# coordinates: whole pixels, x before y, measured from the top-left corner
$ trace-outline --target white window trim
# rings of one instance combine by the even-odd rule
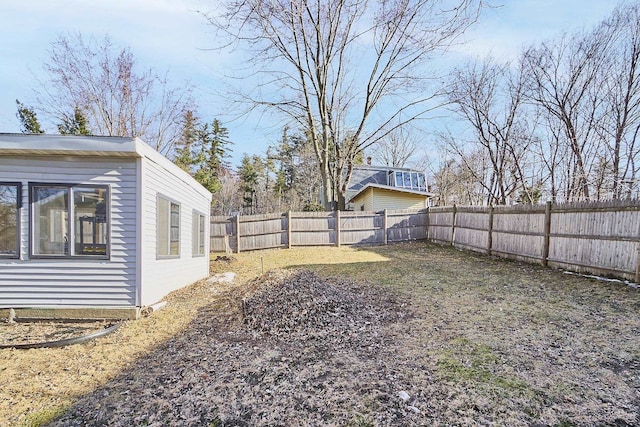
[[[21,213],[20,215],[22,202],[22,183],[18,182],[4,182],[0,182],[0,186],[15,187],[16,189],[16,203],[15,207],[16,221],[16,234],[15,249],[15,253],[11,254],[4,254],[0,253],[0,259],[19,259],[21,250],[20,240],[21,232]]]
[[[110,259],[111,249],[111,241],[110,237],[111,229],[110,201],[111,193],[111,189],[109,185],[86,183],[71,183],[65,182],[59,183],[37,182],[28,182],[29,200],[29,257],[33,259],[95,259],[106,260]],[[62,254],[43,254],[35,253],[35,240],[38,236],[35,235],[35,211],[34,206],[35,202],[34,192],[34,188],[62,188],[67,190],[67,224],[69,239],[68,244],[69,246],[68,253]],[[106,231],[105,229],[105,254],[94,255],[90,254],[75,254],[74,249],[73,240],[75,235],[74,230],[75,225],[74,216],[75,210],[73,197],[75,188],[81,188],[104,189],[105,193]]]
[[[207,245],[206,244],[207,235],[206,230],[207,224],[206,219],[206,215],[203,213],[194,209],[192,212],[192,257],[204,257],[206,254]],[[203,220],[202,229],[201,231],[200,224],[200,218],[204,219]],[[202,253],[200,253],[200,249],[202,249]]]
[[[182,213],[181,204],[175,200],[171,198],[158,193],[156,199],[156,259],[175,259],[180,258],[181,254],[182,232],[182,217],[181,219]],[[168,216],[166,235],[166,242],[167,254],[160,254],[160,246],[161,237],[165,237],[160,235],[160,200],[168,202],[168,212],[166,212]],[[178,222],[177,227],[178,229],[177,254],[171,254],[171,230],[173,226],[172,221],[172,215],[171,211],[172,205],[178,206]]]

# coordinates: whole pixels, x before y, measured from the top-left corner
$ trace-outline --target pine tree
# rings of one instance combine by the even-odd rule
[[[245,154],[242,159],[238,173],[240,180],[240,188],[243,195],[243,207],[246,213],[250,214],[261,213],[264,208],[259,201],[266,197],[267,192],[261,190],[261,182],[268,186],[268,183],[265,177],[267,173],[266,168],[266,162],[258,155],[249,156]],[[264,199],[262,205],[267,201]]]
[[[21,132],[24,133],[40,134],[44,133],[38,120],[35,112],[32,107],[27,107],[18,100],[16,98],[17,110],[18,110],[16,116],[20,121],[21,125]]]
[[[272,162],[276,161],[274,166],[275,172],[274,192],[277,199],[277,206],[280,208],[285,200],[291,202],[290,193],[293,187],[295,172],[295,165],[294,161],[295,151],[295,139],[288,135],[288,127],[285,127],[279,145],[271,151],[272,146],[267,152],[267,156]],[[290,208],[292,203],[285,207]]]
[[[198,133],[199,119],[192,110],[186,110],[182,118],[181,123],[182,128],[180,138],[176,143],[176,157],[173,159],[175,164],[191,174],[193,166],[196,162],[196,158],[194,157],[193,148],[196,144],[198,139]]]
[[[302,210],[309,206],[315,206],[318,201],[321,183],[317,170],[317,164],[310,141],[302,133],[290,133],[288,128],[284,128],[281,139],[277,146],[269,148],[268,158],[275,162],[275,181],[273,187],[274,204],[278,210]]]
[[[63,118],[63,123],[58,125],[58,130],[60,134],[65,135],[92,135],[88,128],[87,121],[85,116],[80,108],[76,106],[74,109],[74,113],[73,117],[69,117],[65,115]]]
[[[219,174],[223,167],[227,166],[224,159],[228,157],[228,146],[233,144],[228,138],[228,129],[224,127],[218,119],[214,119],[210,126],[206,123],[202,125],[197,134],[200,147],[200,151],[195,161],[196,171],[193,177],[211,192],[215,193],[220,190],[220,185]]]

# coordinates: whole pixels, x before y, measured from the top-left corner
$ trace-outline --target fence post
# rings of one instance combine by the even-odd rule
[[[490,204],[489,209],[489,218],[488,229],[487,250],[487,255],[491,256],[492,252],[492,236],[493,232],[494,210],[494,206]]]
[[[388,222],[387,210],[386,207],[383,211],[383,244],[386,245],[388,244],[387,226]]]
[[[548,260],[550,248],[550,242],[551,220],[552,201],[547,201],[545,207],[544,235],[544,242],[543,247],[542,262],[543,266],[548,266]]]
[[[640,284],[640,243],[637,243],[637,265],[636,269],[635,278],[634,282],[637,284]]]
[[[336,216],[336,246],[339,247],[340,247],[341,243],[340,232],[341,234],[340,219],[340,210],[338,210],[335,212]]]
[[[237,253],[240,253],[241,250],[240,245],[240,215],[239,213],[236,217],[236,235]]]
[[[455,238],[455,228],[456,212],[457,210],[455,202],[453,205],[452,214],[452,219],[451,234],[451,238],[450,245],[453,246],[454,246]]]
[[[287,248],[291,250],[292,244],[292,213],[290,209],[287,214]]]
[[[426,237],[427,241],[429,241],[430,229],[430,210],[431,206],[428,206],[426,209]]]

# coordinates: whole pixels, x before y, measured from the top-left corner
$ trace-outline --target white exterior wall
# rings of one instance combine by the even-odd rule
[[[97,137],[85,137],[53,135],[0,134],[0,182],[20,182],[22,186],[22,207],[20,213],[20,259],[0,258],[0,308],[132,308],[153,304],[170,292],[207,276],[209,272],[209,231],[211,194],[185,172],[137,138]],[[29,258],[30,223],[29,183],[43,183],[101,185],[109,187],[108,219],[109,231],[109,259],[72,258]],[[159,194],[180,204],[180,257],[157,259],[156,230],[156,201]],[[194,210],[205,216],[205,255],[194,256],[192,252],[192,218]]]
[[[136,306],[135,296],[137,279],[136,270],[136,165],[141,160],[134,158],[106,159],[93,159],[74,157],[44,157],[16,156],[12,157],[0,157],[0,181],[20,182],[22,186],[22,205],[20,217],[20,259],[0,259],[0,307],[104,307],[115,308]],[[67,258],[63,259],[29,259],[29,183],[99,184],[109,186],[110,259]]]
[[[142,233],[142,261],[141,265],[142,285],[139,304],[143,306],[157,302],[169,292],[190,284],[209,275],[209,240],[211,194],[198,184],[186,173],[160,155],[144,158],[142,169],[142,184],[143,204],[141,229]],[[180,207],[180,256],[176,258],[157,258],[156,204],[158,195],[178,203]],[[195,210],[205,215],[205,256],[192,256],[192,215]]]

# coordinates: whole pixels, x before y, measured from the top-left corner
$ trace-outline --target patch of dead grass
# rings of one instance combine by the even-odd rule
[[[267,374],[274,388],[286,386],[279,382],[292,367],[265,353],[260,342],[233,342],[204,329],[193,332],[196,316],[210,316],[223,324],[238,320],[238,300],[254,291],[244,285],[267,269],[294,267],[312,270],[324,277],[348,278],[392,290],[406,300],[413,312],[411,318],[390,326],[394,339],[393,354],[386,353],[376,360],[385,376],[378,379],[379,389],[400,383],[421,404],[422,416],[409,425],[640,425],[640,295],[637,290],[617,283],[602,282],[526,264],[505,261],[425,243],[409,243],[383,247],[353,248],[313,247],[234,254],[235,263],[212,263],[212,273],[231,271],[238,273],[236,284],[214,292],[202,282],[169,295],[167,307],[147,318],[128,323],[117,332],[89,343],[57,349],[0,350],[0,375],[5,385],[0,393],[0,425],[37,425],[97,389],[123,394],[121,374],[137,376],[142,366],[153,365],[156,370],[179,368],[163,364],[162,354],[173,354],[172,363],[180,360],[181,351],[201,336],[212,356],[185,356],[193,368],[202,369],[204,357],[211,370],[190,378],[191,390],[203,390],[206,382],[226,380],[217,377],[212,358],[222,348],[228,348],[230,360],[240,359],[250,369]],[[384,400],[372,385],[373,389],[352,396],[351,425],[373,425],[377,414],[391,407],[397,410],[397,402]],[[320,381],[329,390],[344,383],[363,367],[353,366],[332,377],[298,366],[301,376],[311,381]],[[255,403],[251,387],[260,387],[249,374],[245,380],[250,386],[241,398],[255,405],[239,407],[238,421],[250,411],[281,411],[277,399]],[[160,405],[172,404],[148,390],[141,394]],[[317,363],[335,363],[335,355],[322,362],[313,355],[299,354]],[[167,383],[164,398],[178,393]],[[189,406],[182,396],[172,400]],[[224,393],[222,382],[212,389]],[[339,363],[358,363],[347,358]],[[127,399],[135,399],[136,395],[124,394]],[[139,387],[147,384],[141,377]]]
[[[166,296],[167,306],[149,317],[127,322],[115,332],[90,342],[59,348],[45,348],[24,350],[12,349],[0,349],[0,376],[2,383],[0,390],[0,426],[35,426],[43,424],[68,407],[78,398],[104,385],[137,361],[150,353],[168,339],[179,334],[188,326],[203,307],[218,312],[230,310],[235,306],[226,289],[219,284],[216,294],[211,292],[211,286],[202,281]],[[233,270],[237,275],[235,286],[239,287],[260,274],[263,266],[267,269],[304,264],[310,262],[347,262],[351,259],[373,261],[382,259],[377,254],[348,248],[305,248],[293,250],[270,250],[248,253],[234,254],[235,262],[227,263],[211,262],[211,274]],[[19,341],[15,336],[15,325],[0,323],[0,342]],[[31,327],[29,331],[29,342],[47,341],[48,329]]]

